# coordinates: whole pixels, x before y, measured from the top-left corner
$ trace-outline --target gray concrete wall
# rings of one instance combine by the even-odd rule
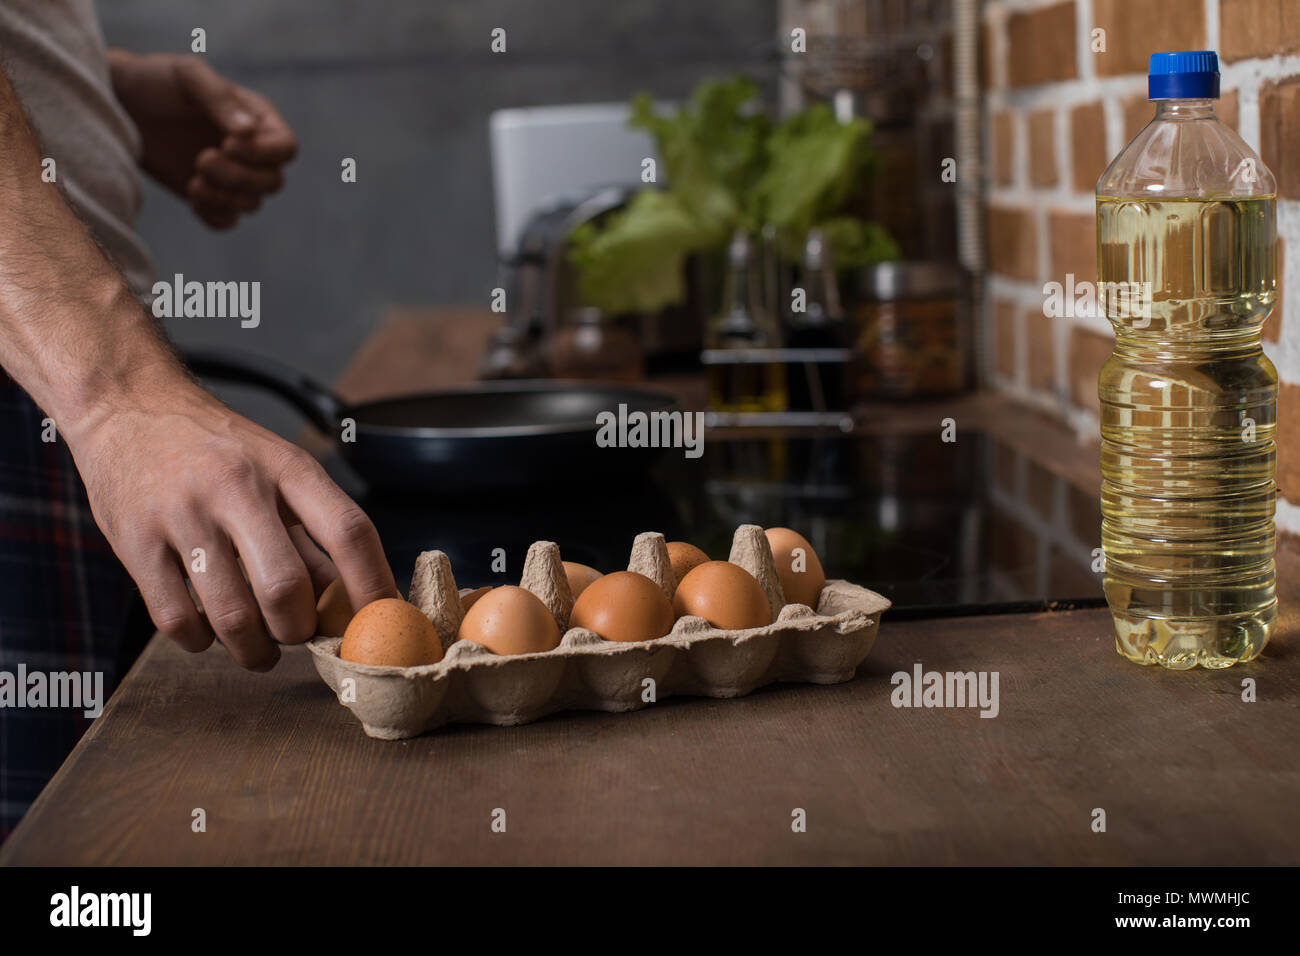
[[[230,234],[209,233],[178,200],[151,185],[140,227],[164,276],[180,272],[190,278],[262,281],[262,327],[245,331],[229,320],[175,320],[171,332],[182,345],[228,346],[275,355],[326,381],[336,376],[360,343],[393,303],[483,303],[496,277],[487,119],[492,110],[504,107],[621,100],[642,89],[668,99],[683,96],[702,77],[740,70],[771,79],[775,0],[461,0],[105,0],[98,5],[108,42],[134,50],[187,52],[193,27],[205,27],[212,66],[273,99],[295,129],[304,146],[284,192]],[[232,402],[280,432],[293,433],[297,420],[271,402],[233,394]],[[342,185],[338,166],[345,155],[358,158],[360,182]],[[499,26],[507,29],[508,53],[489,52],[490,31]]]

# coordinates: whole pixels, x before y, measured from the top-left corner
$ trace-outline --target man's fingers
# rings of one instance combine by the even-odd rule
[[[202,176],[197,174],[190,179],[186,189],[186,195],[192,202],[216,209],[224,208],[237,213],[248,213],[256,211],[261,205],[261,197],[244,193],[231,191],[214,185]]]
[[[294,523],[288,529],[290,538],[297,549],[311,578],[315,597],[319,598],[326,587],[340,576],[336,565],[311,539],[302,525]]]
[[[233,228],[238,222],[239,214],[226,208],[209,205],[191,200],[191,207],[201,220],[211,228],[218,231],[224,231]]]
[[[254,91],[239,87],[238,94],[249,110],[259,118],[255,129],[227,136],[222,145],[223,152],[236,159],[255,166],[278,167],[290,162],[298,155],[299,143],[288,124],[271,102]]]
[[[205,549],[204,571],[190,570],[190,579],[198,595],[209,625],[237,663],[248,670],[269,671],[280,658],[279,648],[266,632],[259,609],[238,567],[234,550],[224,533],[212,531],[194,535],[195,540],[207,541],[206,545],[194,545]]]
[[[271,505],[237,493],[227,503],[226,529],[243,561],[257,604],[273,638],[283,644],[301,643],[314,636],[316,623],[315,598],[311,577],[295,545]]]
[[[280,480],[280,492],[285,503],[302,521],[309,534],[324,547],[339,570],[353,608],[358,610],[373,601],[383,598],[400,597],[377,532],[365,513],[340,489],[330,480],[318,463],[308,460],[294,465]]]
[[[242,136],[232,135],[226,137],[221,144],[222,152],[242,163],[258,167],[277,168],[287,164],[297,156],[298,144],[296,137],[286,128],[259,129],[253,133]]]
[[[226,155],[216,148],[202,150],[196,161],[197,171],[210,185],[229,192],[263,196],[277,192],[283,186],[284,178],[278,170],[259,168],[246,165]]]
[[[232,464],[216,476],[215,512],[241,559],[263,619],[273,638],[284,644],[297,644],[309,639],[315,634],[316,616],[312,579],[278,512],[278,501],[275,488],[261,470],[251,464],[236,466]]]
[[[229,135],[223,140],[222,151],[238,161],[255,166],[277,168],[290,162],[298,155],[299,143],[288,124],[270,101],[255,92],[241,87],[238,94],[249,110],[258,116],[258,123],[255,129]]]
[[[259,126],[259,117],[240,94],[240,88],[214,71],[199,57],[180,58],[175,68],[181,87],[200,105],[215,124],[228,134],[247,134]]]
[[[176,557],[169,549],[159,548],[153,556],[145,558],[133,558],[126,561],[127,569],[138,585],[153,623],[161,633],[189,652],[200,652],[207,649],[214,640],[214,633],[200,614],[187,588]]]

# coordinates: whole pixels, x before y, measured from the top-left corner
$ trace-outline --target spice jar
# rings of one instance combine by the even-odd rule
[[[959,297],[962,275],[956,266],[937,262],[887,262],[861,270],[857,275],[850,377],[854,400],[897,399],[951,395],[970,388],[971,353],[967,319]]]

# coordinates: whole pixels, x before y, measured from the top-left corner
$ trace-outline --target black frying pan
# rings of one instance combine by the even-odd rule
[[[350,406],[329,390],[294,369],[266,357],[222,352],[187,353],[187,364],[196,375],[268,389],[288,401],[334,442],[345,459],[371,489],[433,491],[499,490],[565,482],[580,484],[644,472],[663,449],[603,448],[596,445],[597,415],[626,405],[629,412],[673,411],[678,405],[673,395],[646,389],[544,380],[483,383],[470,388],[386,399]],[[340,442],[344,418],[355,419],[355,442]]]

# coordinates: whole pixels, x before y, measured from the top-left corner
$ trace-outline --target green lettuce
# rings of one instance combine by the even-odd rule
[[[774,125],[761,108],[757,86],[746,77],[701,82],[684,105],[669,115],[656,110],[652,98],[644,93],[633,100],[630,123],[654,136],[667,182],[665,190],[648,189],[638,193],[625,208],[575,230],[570,238],[570,257],[579,273],[579,290],[586,300],[612,314],[658,310],[684,301],[686,292],[682,269],[691,253],[722,248],[737,228],[756,233],[767,224],[778,226],[795,253],[810,227],[823,228],[840,267],[856,266],[898,257],[898,249],[883,229],[844,212],[874,163],[870,125],[860,118],[841,124],[824,105],[813,106]]]

